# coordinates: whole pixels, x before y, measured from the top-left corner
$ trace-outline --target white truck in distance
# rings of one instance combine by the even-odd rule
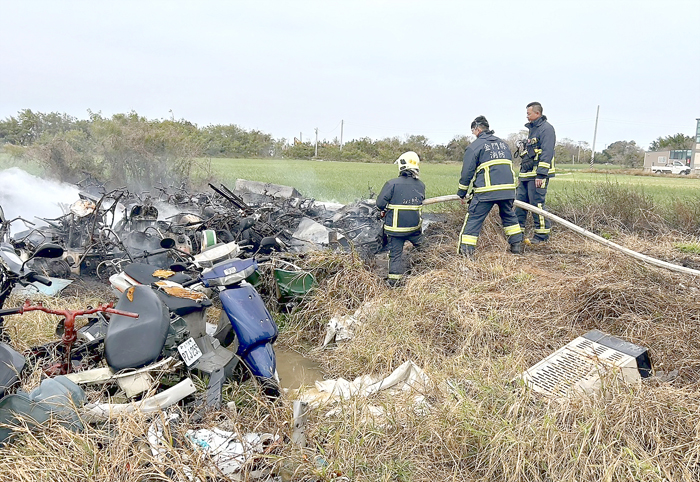
[[[651,170],[653,173],[672,174],[683,174],[685,175],[690,174],[690,167],[685,165],[683,162],[677,160],[662,166],[652,166]]]

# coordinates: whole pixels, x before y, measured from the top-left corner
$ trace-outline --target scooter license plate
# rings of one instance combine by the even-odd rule
[[[188,367],[195,363],[198,359],[202,357],[202,353],[195,341],[192,337],[190,337],[177,347],[178,350],[183,360]]]

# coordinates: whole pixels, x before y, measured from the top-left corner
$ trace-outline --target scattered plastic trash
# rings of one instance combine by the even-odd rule
[[[356,396],[363,397],[388,389],[427,391],[432,384],[425,372],[412,361],[407,361],[386,377],[379,377],[368,375],[364,375],[350,382],[342,378],[315,382],[315,389],[299,392],[298,400],[308,403],[313,409],[323,404],[338,401]]]
[[[354,331],[360,324],[354,315],[345,315],[343,316],[331,318],[326,327],[326,335],[323,342],[324,347],[333,342],[340,342],[347,341],[354,338]]]
[[[356,329],[362,325],[362,319],[371,314],[371,311],[377,309],[377,303],[367,302],[359,308],[351,315],[336,316],[330,319],[326,327],[326,335],[322,345],[324,347],[333,342],[343,342],[354,338]]]
[[[178,402],[188,396],[196,392],[196,388],[190,378],[187,378],[171,388],[138,402],[123,404],[98,403],[86,404],[81,412],[84,419],[89,422],[102,421],[109,420],[110,416],[139,411],[142,413],[147,413],[157,411],[170,406]]]
[[[171,444],[167,443],[165,436],[166,431],[166,427],[169,427],[170,423],[175,421],[179,418],[179,414],[173,412],[166,414],[164,413],[162,417],[157,417],[151,424],[147,432],[147,437],[152,456],[157,460],[162,462]]]
[[[224,431],[217,428],[211,429],[188,430],[185,435],[195,448],[204,451],[220,471],[225,475],[233,474],[241,470],[245,464],[257,455],[262,454],[271,443],[277,441],[280,437],[265,433],[249,433],[241,437],[236,433]]]
[[[306,424],[308,420],[309,412],[307,403],[296,399],[293,403],[293,429],[291,439],[293,443],[302,448],[306,447],[307,440],[306,439]]]

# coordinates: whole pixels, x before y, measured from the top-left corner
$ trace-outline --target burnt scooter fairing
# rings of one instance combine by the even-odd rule
[[[28,260],[23,262],[17,255],[13,246],[10,243],[0,242],[0,308],[2,308],[6,300],[9,296],[12,290],[17,284],[26,285],[36,281],[48,286],[52,284],[48,278],[37,274],[34,270],[25,270],[25,265],[34,258],[57,258],[63,256],[63,247],[49,243],[39,246],[33,255]],[[0,333],[2,333],[2,318],[0,315]]]
[[[17,352],[8,344],[0,342],[0,398],[4,397],[6,391],[19,381],[19,375],[25,367],[25,360],[23,356]]]
[[[219,296],[223,308],[231,327],[235,332],[239,344],[236,354],[242,358],[251,371],[253,375],[260,379],[275,379],[276,361],[272,345],[278,336],[278,329],[272,317],[254,287],[243,280],[257,270],[257,262],[253,259],[223,261],[201,276],[202,281],[206,287],[222,287]],[[221,331],[221,327],[217,337],[222,341],[226,338],[226,331]]]
[[[25,270],[25,263],[16,254],[13,246],[0,238],[0,337],[6,337],[3,330],[3,323],[2,310],[4,303],[17,283],[25,285],[35,281],[51,286],[51,281],[32,270]],[[19,380],[19,376],[25,365],[24,357],[13,349],[10,345],[0,342],[0,398],[4,396],[7,390]],[[52,244],[44,244],[37,249],[31,259],[40,257],[51,258],[57,258],[63,255],[62,247]],[[1,208],[0,209],[0,228],[7,229]],[[3,310],[8,314],[17,313],[17,309]]]

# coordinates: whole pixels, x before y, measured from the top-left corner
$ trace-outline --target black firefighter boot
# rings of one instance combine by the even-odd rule
[[[473,259],[474,257],[475,250],[475,246],[471,245],[460,244],[459,250],[459,254],[464,256],[470,259]]]
[[[510,245],[510,249],[511,253],[516,254],[522,254],[523,252],[523,243],[521,242],[515,242]]]

